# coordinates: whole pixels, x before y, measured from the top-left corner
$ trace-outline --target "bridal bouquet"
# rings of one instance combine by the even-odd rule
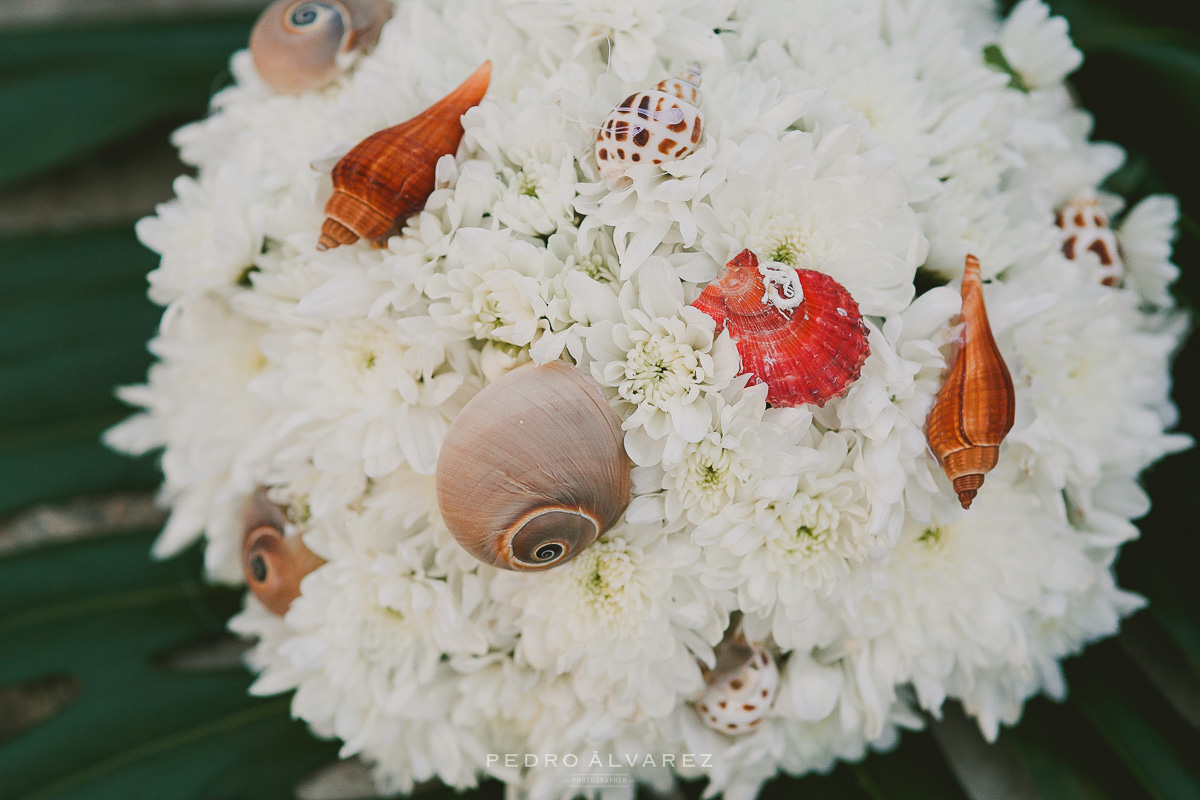
[[[371,765],[381,791],[402,792],[431,777],[464,788],[492,775],[533,799],[595,794],[615,763],[635,782],[667,790],[676,778],[706,778],[709,793],[749,799],[775,773],[802,774],[886,748],[955,698],[989,737],[1018,720],[1029,696],[1065,693],[1060,660],[1115,629],[1143,600],[1115,586],[1111,565],[1150,503],[1136,482],[1143,468],[1189,441],[1172,433],[1169,362],[1187,323],[1169,293],[1176,201],[1156,195],[1131,208],[1098,187],[1123,159],[1118,146],[1088,141],[1092,122],[1063,83],[1082,58],[1041,0],[1022,0],[1005,20],[974,0],[280,0],[265,11],[208,118],[174,135],[183,159],[196,170],[137,232],[161,257],[149,293],[165,309],[147,384],[121,390],[141,411],[107,434],[111,445],[134,454],[162,448],[162,501],[172,512],[155,552],[168,557],[203,537],[210,579],[248,584],[247,603],[230,628],[258,641],[248,657],[258,695],[294,691],[293,714]]]

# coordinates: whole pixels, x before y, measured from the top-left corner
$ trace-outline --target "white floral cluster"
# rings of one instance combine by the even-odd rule
[[[1092,118],[1074,105],[1063,80],[1082,59],[1041,0],[1023,0],[1006,21],[972,0],[403,0],[374,50],[328,88],[294,96],[272,94],[242,51],[231,60],[237,84],[216,95],[212,116],[175,134],[183,159],[197,169],[137,232],[163,259],[150,278],[152,299],[166,307],[148,382],[121,395],[144,410],[108,434],[112,445],[132,453],[164,448],[162,500],[173,512],[156,550],[165,557],[204,537],[211,578],[241,582],[242,507],[264,485],[325,564],[308,576],[286,616],[272,617],[252,596],[231,627],[260,641],[250,657],[261,695],[294,690],[293,713],[372,764],[381,789],[400,792],[433,777],[460,788],[494,775],[535,799],[599,792],[571,782],[570,754],[637,754],[634,778],[665,790],[677,776],[708,778],[709,793],[748,799],[775,773],[798,775],[883,748],[955,697],[990,737],[1018,719],[1027,697],[1065,692],[1059,660],[1114,630],[1143,600],[1115,586],[1112,561],[1150,505],[1136,478],[1149,463],[1189,442],[1174,434],[1168,363],[1185,324],[1169,293],[1176,201],[1153,196],[1121,215],[1121,198],[1099,193],[1115,219],[1127,273],[1122,288],[1100,286],[1088,261],[1063,257],[1054,210],[1099,183],[1122,163],[1118,147],[1088,142]],[[595,379],[623,419],[636,494],[623,520],[571,563],[542,573],[509,573],[482,565],[460,548],[440,521],[432,478],[443,434],[467,399],[509,367],[564,358]],[[869,328],[870,357],[848,393],[822,407],[766,408],[764,386],[747,387],[733,342],[688,302],[744,247],[780,263],[829,273],[855,296]],[[458,156],[442,158],[430,200],[387,245],[315,250],[334,160],[367,134],[410,118],[455,86],[486,57],[496,64],[487,98],[466,114]],[[964,256],[979,256],[992,328],[1016,383],[1016,424],[972,509],[964,512],[924,441],[923,423],[948,361]],[[591,147],[598,127],[615,103],[696,61],[702,66],[705,133],[695,152],[659,167],[637,166],[615,190],[601,182]],[[780,662],[781,692],[763,726],[734,739],[703,726],[690,705],[734,611]],[[490,757],[498,753],[539,754],[535,767]]]

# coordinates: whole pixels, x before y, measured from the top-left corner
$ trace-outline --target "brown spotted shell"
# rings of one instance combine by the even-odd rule
[[[699,105],[701,101],[699,65],[693,65],[676,77],[662,81],[654,88],[633,94],[626,98],[611,112],[602,125],[595,144],[595,153],[601,176],[610,186],[620,181],[628,167],[640,164],[658,164],[683,157],[694,151],[701,139],[703,124]]]
[[[621,420],[593,382],[567,363],[553,362],[544,366],[524,365],[496,379],[469,401],[449,428],[442,445],[436,471],[436,489],[443,520],[459,544],[488,565],[511,570],[541,570],[560,565],[573,558],[619,520],[631,498],[631,463],[624,450]]]
[[[325,86],[335,78],[355,53],[369,49],[378,41],[382,27],[392,14],[392,5],[385,0],[277,0],[262,12],[251,33],[250,50],[256,68],[262,80],[276,92],[296,94]]]
[[[264,489],[259,489],[248,501],[244,517],[244,535],[242,549],[243,571],[249,588],[269,612],[281,616],[286,613],[294,599],[299,596],[301,579],[325,563],[304,545],[299,535],[286,535],[286,520],[281,510],[268,499]]]
[[[326,218],[317,248],[323,250],[355,242],[361,237],[380,244],[394,233],[406,218],[422,209],[434,188],[436,163],[442,156],[455,153],[463,136],[462,115],[481,101],[488,88],[492,65],[488,60],[451,93],[416,117],[398,125],[376,132],[358,144],[334,166],[332,171],[333,193],[325,207]]]
[[[969,508],[988,471],[996,466],[1000,444],[1015,422],[1015,394],[1011,376],[991,332],[984,303],[979,263],[975,256],[967,256],[962,285],[962,316],[964,324],[961,342],[954,357],[948,374],[927,416],[926,433],[928,444],[950,480],[963,508]]]
[[[767,717],[778,694],[780,675],[775,659],[764,645],[747,642],[740,624],[735,622],[719,645],[714,649],[715,665],[712,670],[702,669],[706,683],[704,694],[695,703],[696,714],[706,726],[727,735],[736,736],[756,730]]]
[[[1090,261],[1096,268],[1096,279],[1105,286],[1116,287],[1123,281],[1124,266],[1118,240],[1115,233],[1109,225],[1108,215],[1099,204],[1099,200],[1095,193],[1087,192],[1073,199],[1060,208],[1056,215],[1056,226],[1061,229],[1060,241],[1063,255],[1068,259],[1079,262]]]

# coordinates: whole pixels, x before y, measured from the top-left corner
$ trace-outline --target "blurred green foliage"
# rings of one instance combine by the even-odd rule
[[[149,561],[150,532],[52,546],[0,558],[0,688],[71,675],[74,695],[56,716],[0,740],[0,800],[272,800],[292,797],[295,781],[336,756],[336,745],[317,741],[288,715],[288,699],[256,700],[245,695],[251,678],[242,668],[189,671],[170,668],[168,654],[220,635],[240,593],[202,584],[197,552],[166,563]],[[150,361],[144,346],[161,312],[146,300],[144,276],[156,259],[123,229],[35,235],[0,240],[0,517],[43,501],[129,488],[151,489],[159,479],[154,459],[122,459],[99,445],[98,434],[128,413],[112,396],[113,385],[138,382]],[[1164,460],[1145,480],[1156,501],[1139,541],[1126,547],[1118,568],[1123,584],[1148,596],[1151,608],[1126,623],[1127,633],[1066,664],[1071,695],[1065,703],[1033,700],[1020,727],[1003,732],[996,747],[1015,759],[1045,800],[1180,800],[1200,798],[1200,737],[1195,718],[1180,714],[1179,698],[1200,698],[1200,598],[1192,589],[1200,511],[1200,457],[1194,451]],[[16,186],[92,157],[107,146],[203,115],[207,98],[225,79],[228,54],[245,43],[252,18],[236,17],[0,32],[0,188]],[[1200,162],[1194,152],[1200,129],[1200,32],[1181,26],[1179,4],[1162,0],[1051,0],[1088,58],[1071,82],[1097,119],[1095,138],[1120,142],[1131,156],[1108,186],[1134,200],[1162,190],[1178,194],[1184,211],[1176,260],[1184,270],[1176,291],[1189,307],[1200,295]],[[805,796],[819,800],[961,800],[967,796],[929,734],[909,734],[895,751],[820,776],[772,781],[764,798]],[[1176,388],[1183,430],[1197,431],[1197,346],[1193,341],[1179,354]],[[1129,654],[1147,643],[1167,682]],[[498,798],[499,788],[491,783],[475,794]],[[703,786],[692,783],[684,794],[697,798]]]

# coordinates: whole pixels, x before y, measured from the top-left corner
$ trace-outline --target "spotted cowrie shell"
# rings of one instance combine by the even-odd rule
[[[1116,235],[1109,225],[1108,215],[1099,205],[1098,197],[1093,193],[1089,192],[1080,195],[1066,203],[1056,214],[1056,224],[1061,230],[1060,241],[1063,255],[1070,260],[1078,262],[1089,262],[1095,266],[1097,279],[1105,286],[1116,287],[1122,283],[1124,268],[1123,261]]]
[[[686,156],[695,150],[701,138],[703,126],[699,105],[701,101],[699,65],[694,64],[675,77],[659,82],[654,88],[630,95],[613,109],[602,125],[595,144],[595,153],[601,176],[610,187],[617,185],[630,167],[642,164],[659,164]]]
[[[736,736],[756,730],[766,718],[775,701],[779,686],[779,671],[774,659],[763,645],[748,645],[749,656],[739,668],[707,674],[707,689],[695,705],[698,716],[708,727],[730,736]]]

